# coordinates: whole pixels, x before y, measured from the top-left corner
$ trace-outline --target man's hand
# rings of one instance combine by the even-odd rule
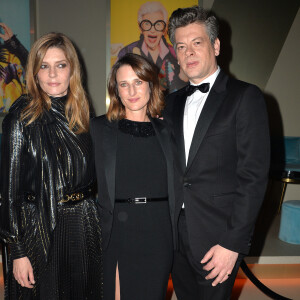
[[[12,37],[13,36],[13,32],[12,31],[6,24],[2,23],[0,23],[0,27],[2,27],[4,31],[4,32],[2,35],[0,32],[0,38],[1,38],[5,41],[6,41]]]
[[[202,268],[207,271],[211,271],[205,278],[206,280],[215,278],[211,286],[215,286],[219,283],[221,283],[227,280],[231,274],[238,257],[238,253],[227,249],[219,245],[215,245],[208,251],[201,261],[202,264],[208,263]]]
[[[13,273],[16,280],[22,287],[33,288],[34,283],[35,284],[32,266],[28,258],[26,257],[21,257],[23,258],[15,259],[13,262]]]

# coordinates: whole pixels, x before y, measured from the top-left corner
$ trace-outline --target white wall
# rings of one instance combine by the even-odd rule
[[[278,101],[280,111],[282,116],[283,124],[283,132],[285,136],[300,136],[300,80],[299,82],[300,70],[299,56],[300,50],[300,9],[299,9],[287,38],[275,65],[272,73],[265,87],[265,92],[272,94]]]
[[[300,70],[299,56],[300,50],[300,8],[299,10],[283,47],[273,71],[265,88],[265,92],[266,92],[272,95],[277,99],[282,119],[283,133],[286,136],[300,136],[300,80],[299,82]],[[300,200],[300,184],[288,184],[284,200]]]

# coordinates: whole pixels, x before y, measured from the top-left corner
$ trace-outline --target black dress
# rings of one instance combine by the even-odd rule
[[[114,299],[115,287],[115,272],[117,263],[119,269],[121,300],[165,300],[167,285],[172,262],[173,250],[172,233],[168,201],[150,202],[143,204],[115,203],[114,210],[114,216],[110,243],[104,254],[104,300]],[[151,122],[135,122],[127,120],[119,120],[118,142],[116,162],[116,199],[125,199],[133,197],[142,197],[159,198],[168,196],[167,175],[166,162],[153,128]]]
[[[64,300],[101,299],[102,287],[102,263],[100,222],[92,190],[95,180],[94,164],[91,139],[89,133],[77,134],[70,131],[64,111],[65,107],[66,97],[51,99],[52,105],[49,111],[45,111],[40,119],[27,126],[25,121],[20,121],[20,114],[26,104],[26,98],[22,97],[15,102],[3,122],[1,169],[1,190],[2,199],[0,236],[9,244],[11,252],[8,280],[5,285],[5,299],[23,299]],[[12,273],[12,260],[28,256],[32,265],[36,283],[33,289],[23,288],[16,282]],[[60,202],[68,195],[79,192],[85,195],[81,201]]]

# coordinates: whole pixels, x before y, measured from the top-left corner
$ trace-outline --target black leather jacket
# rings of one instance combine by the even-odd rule
[[[93,184],[95,180],[94,163],[91,138],[88,133],[77,135],[70,130],[64,111],[65,98],[52,98],[52,106],[49,111],[45,111],[40,119],[27,126],[25,121],[20,121],[20,114],[26,105],[27,101],[25,96],[21,96],[12,106],[2,125],[3,129],[1,154],[0,191],[2,198],[0,221],[0,238],[10,244],[12,259],[28,256],[34,259],[47,260],[47,256],[51,242],[51,234],[56,226],[57,218],[57,204],[65,194],[76,192]]]

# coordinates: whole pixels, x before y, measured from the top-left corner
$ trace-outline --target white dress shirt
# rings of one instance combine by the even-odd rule
[[[196,125],[206,100],[215,81],[220,71],[220,67],[218,65],[218,69],[213,74],[208,77],[202,82],[199,84],[206,83],[210,83],[210,87],[208,93],[202,93],[201,91],[197,90],[191,95],[187,97],[184,110],[184,118],[183,123],[184,137],[185,149],[186,165],[187,165],[189,154],[189,152],[193,137]],[[183,202],[182,208],[184,208],[184,204]],[[193,84],[190,82],[191,85],[195,85]]]
[[[191,96],[188,96],[185,104],[184,113],[183,127],[184,133],[185,153],[186,159],[186,165],[188,161],[189,152],[193,137],[196,125],[206,100],[215,81],[220,71],[219,66],[215,73],[211,75],[202,82],[200,83],[210,83],[210,87],[208,93],[203,93],[197,89]],[[189,83],[193,86],[195,84]]]

